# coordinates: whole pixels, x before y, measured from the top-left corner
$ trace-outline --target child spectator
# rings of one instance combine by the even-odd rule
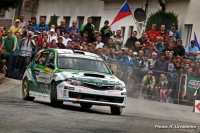
[[[165,102],[169,102],[167,98],[167,95],[166,94],[168,90],[167,91],[168,82],[166,77],[165,74],[161,74],[159,84],[158,84],[160,91],[160,102],[167,101]]]
[[[47,43],[43,42],[41,47],[41,51],[42,50],[49,48],[47,47]]]
[[[152,46],[154,46],[154,50],[158,53],[161,53],[164,49],[165,48],[163,44],[163,38],[160,36],[157,37],[157,42]]]
[[[55,48],[57,48],[56,44],[56,40],[54,38],[51,42],[51,44],[49,48],[57,49]]]

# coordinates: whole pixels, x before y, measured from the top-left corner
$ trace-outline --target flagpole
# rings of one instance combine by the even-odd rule
[[[134,20],[138,31],[141,37],[141,34],[136,21],[132,13],[133,20]]]
[[[131,14],[136,25],[138,31],[141,37],[141,34],[136,21],[134,16],[133,15],[133,14],[129,6],[128,6],[131,12]],[[127,0],[124,1],[128,3]]]

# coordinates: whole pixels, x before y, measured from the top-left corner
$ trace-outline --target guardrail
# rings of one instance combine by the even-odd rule
[[[155,86],[152,88],[153,94],[149,95],[148,93],[143,92],[141,95],[145,98],[150,98],[151,100],[155,100],[160,99],[160,89],[162,89],[162,87],[159,87],[159,82],[160,76],[161,74],[165,74],[166,78],[168,82],[167,87],[166,89],[168,90],[167,95],[170,90],[171,92],[171,93],[169,100],[170,100],[175,103],[178,103],[178,99],[177,101],[178,96],[179,78],[178,74],[176,73],[164,72],[160,71],[152,70],[153,71],[153,75],[151,76],[154,76],[156,81],[155,82]],[[128,69],[124,71],[124,74],[127,75],[123,77],[126,77],[122,80],[125,82],[127,90],[127,94],[130,95],[130,94],[135,97],[140,97],[140,90],[143,78],[148,74],[148,70],[143,69],[139,68],[134,68],[133,66],[131,71],[130,66]],[[131,79],[127,78],[130,74],[131,72],[133,77]],[[157,95],[156,93],[156,89],[158,90]]]
[[[18,50],[17,52],[13,53],[9,54],[11,55],[6,55],[8,56],[7,67],[8,65],[7,70],[6,74],[7,72],[7,77],[18,79],[22,79],[24,73],[26,68],[29,64],[33,58],[36,54],[34,51]]]

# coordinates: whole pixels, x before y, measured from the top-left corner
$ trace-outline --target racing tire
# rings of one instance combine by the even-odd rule
[[[122,107],[118,107],[112,106],[110,108],[112,116],[113,115],[121,115],[122,111]]]
[[[80,105],[82,109],[90,109],[92,106],[92,104],[88,104],[82,103]]]
[[[27,78],[28,77],[25,77],[22,82],[22,96],[23,100],[33,101],[35,98],[36,97],[30,97],[29,94],[29,88],[28,84],[29,82]]]
[[[62,105],[63,105],[63,101],[58,101],[57,98],[57,91],[55,82],[54,81],[51,85],[51,89],[50,96],[51,105],[54,107],[58,107]]]

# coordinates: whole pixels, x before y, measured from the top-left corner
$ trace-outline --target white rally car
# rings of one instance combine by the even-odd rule
[[[80,103],[81,107],[85,109],[89,109],[94,105],[110,106],[112,114],[119,115],[122,113],[122,108],[125,108],[126,104],[126,90],[124,82],[115,77],[112,72],[102,58],[97,55],[92,53],[74,50],[60,49],[48,49],[46,50],[40,51],[34,59],[27,68],[23,77],[22,84],[22,98],[25,100],[34,100],[35,97],[38,97],[46,99],[50,99],[52,105],[55,106],[61,105],[65,101],[76,103]]]

